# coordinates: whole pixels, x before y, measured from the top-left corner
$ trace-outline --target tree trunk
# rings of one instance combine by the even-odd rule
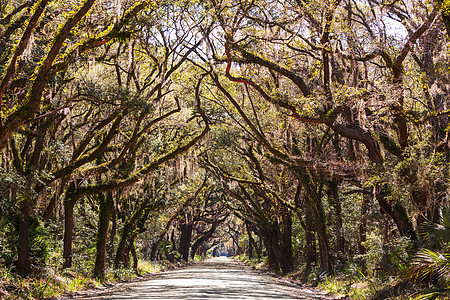
[[[252,231],[255,231],[255,227],[254,223],[246,222],[247,234],[248,232],[250,242],[251,242],[256,253],[258,257],[258,259],[261,259],[262,255],[261,238],[259,238],[260,244],[259,246],[253,237]],[[255,234],[257,234],[256,231]]]
[[[72,268],[72,243],[73,239],[74,217],[74,209],[75,201],[70,198],[71,197],[66,197],[64,204],[65,221],[64,232],[64,248],[63,257],[64,259],[63,268]]]
[[[181,236],[180,239],[179,252],[181,256],[182,259],[187,262],[189,258],[189,253],[191,240],[192,232],[192,223],[186,223],[180,225]]]
[[[331,199],[330,199],[335,211],[335,221],[336,243],[336,251],[338,260],[343,261],[345,256],[344,254],[345,250],[345,239],[343,234],[342,223],[342,218],[341,205],[339,197],[338,188],[338,184],[336,179],[333,179],[330,187],[331,191]]]
[[[290,211],[286,211],[282,218],[283,224],[282,223],[283,231],[281,237],[279,241],[280,246],[278,247],[279,251],[278,257],[280,266],[283,273],[286,274],[290,272],[294,269],[294,263],[292,247],[292,219]]]
[[[124,269],[129,267],[130,255],[130,251],[129,246],[127,246],[124,251],[122,255],[122,260],[121,260],[123,264]]]
[[[100,209],[99,216],[97,243],[96,248],[97,248],[95,265],[93,273],[95,278],[103,279],[105,274],[106,256],[107,236],[108,238],[109,225],[112,214],[114,207],[114,202],[112,192],[108,192],[106,198],[103,194],[99,194]]]
[[[306,188],[308,195],[309,199],[310,197],[311,210],[314,211],[315,221],[315,229],[317,233],[321,268],[329,273],[333,273],[332,262],[327,233],[325,212],[324,211],[321,199],[320,199],[315,190],[313,190],[310,186]]]
[[[43,214],[42,218],[43,222],[49,220],[52,216],[53,215],[58,203],[58,200],[61,194],[64,190],[68,180],[68,177],[64,177],[61,182],[61,183],[56,189],[54,194],[46,208]]]
[[[249,259],[253,258],[253,244],[251,240],[250,241],[251,237],[249,234],[248,252],[248,255]]]
[[[136,250],[134,242],[135,240],[135,238],[134,237],[130,244],[130,249],[133,259],[133,268],[137,274],[138,271],[138,259]]]
[[[256,245],[251,233],[248,222],[245,223],[245,224],[248,237],[249,243],[248,253],[248,257],[251,259],[253,256],[253,251],[254,247],[256,249],[255,245]]]
[[[404,207],[400,203],[396,203],[392,206],[386,199],[386,197],[389,192],[385,189],[387,187],[377,186],[377,190],[375,195],[380,207],[381,207],[382,211],[386,213],[394,222],[396,224],[397,228],[402,236],[409,237],[413,242],[417,242],[418,240],[411,221],[410,221],[406,211]]]
[[[155,261],[156,259],[157,250],[159,245],[159,242],[156,242],[152,244],[151,249],[150,259],[151,261]]]
[[[276,252],[275,251],[274,238],[274,234],[272,233],[270,228],[265,228],[260,230],[265,233],[263,233],[263,238],[264,244],[266,248],[268,261],[268,265],[270,269],[278,271],[279,270],[279,266]]]
[[[114,262],[114,268],[117,270],[122,262],[125,267],[128,263],[128,259],[127,246],[129,245],[130,241],[133,237],[132,238],[132,234],[136,229],[138,220],[142,215],[144,211],[145,203],[141,203],[140,209],[136,212],[129,218],[126,221],[121,232],[121,237],[117,248],[115,257]],[[112,209],[112,213],[114,213],[114,206]]]
[[[110,261],[113,261],[115,252],[114,254],[115,245],[114,240],[116,235],[117,227],[117,220],[116,209],[114,206],[112,212],[111,220],[112,226],[111,224],[111,229],[109,232],[109,242],[107,248],[108,258],[109,256]]]
[[[232,239],[233,243],[233,251],[232,255],[239,255],[244,252],[243,251],[240,246],[239,244],[239,240],[238,239],[237,234],[236,234],[231,231],[230,233],[229,233]]]
[[[307,275],[311,272],[312,268],[313,265],[317,263],[316,246],[314,233],[313,228],[313,219],[312,214],[307,211],[305,215],[305,245],[306,249],[305,250],[305,254],[306,266],[304,271],[305,275]]]
[[[360,222],[358,228],[358,252],[361,256],[362,255],[366,254],[366,247],[363,245],[366,241],[366,237],[367,219],[366,215],[368,207],[368,202],[371,196],[369,195],[365,195],[364,193],[361,206],[361,213]]]
[[[24,277],[31,274],[31,263],[29,249],[30,240],[29,239],[29,231],[30,209],[30,205],[29,200],[30,199],[26,198],[21,201],[20,206],[20,213],[18,223],[19,234],[18,253],[18,274]]]
[[[317,234],[318,240],[320,259],[321,268],[329,273],[333,273],[332,263],[327,234],[326,222],[326,218],[320,194],[320,189],[317,189],[316,183],[309,170],[302,168],[296,171],[306,192],[306,196],[303,204],[306,215],[311,214],[313,217],[314,228]]]
[[[319,223],[317,227],[318,240],[320,258],[321,266],[322,269],[327,271],[328,272],[332,274],[333,270],[331,262],[331,255],[329,250],[329,246],[328,237],[327,237],[325,224],[322,222]]]
[[[126,257],[126,250],[128,239],[133,227],[131,223],[127,222],[122,230],[120,241],[118,246],[116,252],[114,263],[114,268],[117,269],[121,266],[121,262],[125,267],[127,258]]]

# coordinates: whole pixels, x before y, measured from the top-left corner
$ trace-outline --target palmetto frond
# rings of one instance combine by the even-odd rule
[[[426,300],[444,299],[448,299],[448,295],[450,294],[450,289],[446,288],[443,288],[439,289],[431,289],[424,293],[414,298],[416,300],[421,300],[428,299]]]
[[[444,288],[429,289],[418,296],[414,299],[449,299],[450,295],[450,290],[449,286],[450,278],[450,253],[441,253],[428,249],[421,249],[414,257],[411,265],[407,270],[405,274],[409,279],[417,281],[423,281],[434,278],[444,283]],[[441,224],[433,223],[426,224],[422,229],[424,237],[440,238],[449,241],[450,239],[450,209],[447,208],[442,211],[441,220]]]
[[[409,278],[417,281],[421,281],[427,278],[434,276],[440,280],[447,281],[450,277],[450,254],[444,254],[427,249],[422,249],[417,253],[413,259],[411,267],[408,269],[407,273]]]
[[[420,229],[419,227],[419,233],[424,236],[422,237],[431,238],[440,238],[447,241],[450,241],[450,209],[446,209],[442,211],[441,222],[441,224],[433,223],[428,223],[430,222],[423,224]]]

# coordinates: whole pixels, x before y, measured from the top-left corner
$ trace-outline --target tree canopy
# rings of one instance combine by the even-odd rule
[[[222,251],[226,245],[230,253],[266,258],[268,267],[283,274],[298,272],[305,281],[320,269],[330,276],[356,268],[365,276],[391,276],[411,280],[431,281],[436,287],[449,288],[449,277],[420,275],[421,263],[448,251],[446,212],[448,208],[450,145],[448,114],[449,70],[449,9],[446,1],[313,0],[193,1],[96,1],[0,0],[0,261],[1,267],[21,276],[43,276],[49,266],[72,270],[87,260],[94,277],[104,280],[108,268],[137,268],[139,259],[181,261]]]

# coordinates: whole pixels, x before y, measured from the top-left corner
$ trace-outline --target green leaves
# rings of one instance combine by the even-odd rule
[[[443,283],[444,288],[431,289],[426,291],[414,299],[437,299],[443,297],[448,297],[450,294],[449,281],[450,283],[450,253],[442,253],[429,249],[422,249],[415,255],[412,261],[411,267],[406,270],[406,277],[412,280],[421,282],[424,281],[430,281],[433,279],[437,279],[439,283]],[[450,240],[450,210],[447,208],[442,211],[442,219],[443,225],[434,223],[430,223],[427,225],[429,235],[446,240]]]
[[[421,249],[415,256],[412,262],[412,265],[407,272],[410,279],[417,281],[421,281],[425,280],[430,279],[434,276],[441,280],[448,281],[450,274],[450,254],[442,254],[438,252],[428,249]]]
[[[450,209],[446,208],[442,210],[441,221],[442,224],[432,223],[430,222],[423,224],[422,228],[418,229],[420,230],[424,237],[430,238],[439,238],[444,240],[445,241],[450,241]]]

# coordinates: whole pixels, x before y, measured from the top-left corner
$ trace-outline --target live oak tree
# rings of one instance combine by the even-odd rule
[[[389,38],[390,33],[380,20],[384,11],[376,12],[374,6],[382,4],[370,1],[366,4],[337,2],[317,3],[287,2],[283,7],[276,2],[242,2],[232,6],[212,1],[224,38],[224,48],[212,52],[216,61],[225,63],[223,73],[231,82],[243,84],[261,99],[279,107],[280,111],[300,123],[311,124],[334,132],[337,147],[341,138],[349,139],[349,145],[356,143],[365,145],[366,151],[358,153],[366,156],[368,161],[381,167],[385,164],[386,154],[401,162],[404,158],[406,149],[414,146],[409,143],[412,112],[406,107],[405,64],[407,58],[412,59],[412,50],[417,41],[436,22],[437,8],[430,5],[422,5],[414,9],[390,6],[384,10],[394,23],[399,19],[404,23],[406,36],[402,41]],[[275,155],[288,162],[313,169],[336,178],[341,178],[359,185],[365,184],[353,169],[348,173],[344,168],[355,152],[350,148],[349,157],[334,161],[332,166],[321,160],[302,156],[293,157],[274,148],[255,126],[246,121],[257,140]],[[407,236],[413,240],[417,239],[412,222],[408,218],[404,204],[386,201],[390,188],[388,183],[381,181],[374,186],[379,205],[395,222],[401,234]],[[411,201],[419,212],[429,203],[423,192],[417,191],[411,193]],[[355,44],[352,31],[360,34],[375,47],[367,49],[361,44]],[[402,178],[412,183],[417,182],[413,170],[405,171]],[[381,108],[378,115],[373,111],[374,99],[385,99],[376,103]],[[408,105],[423,105],[412,94]],[[366,16],[360,6],[371,8],[374,15]],[[391,89],[389,96],[380,92],[381,86]],[[346,40],[345,45],[338,37],[341,29],[347,30],[341,33]],[[212,39],[209,46],[214,49],[219,44]],[[370,75],[379,75],[385,78],[379,81]],[[241,72],[232,67],[236,64],[241,64]],[[392,138],[391,127],[395,129],[396,139]],[[232,101],[230,95],[226,95],[236,107],[238,101]],[[222,85],[221,80],[216,77],[216,85]],[[228,93],[222,86],[223,94]],[[384,115],[391,116],[389,121]],[[286,13],[280,15],[280,9]],[[308,25],[300,29],[303,24]]]
[[[100,195],[100,203],[107,201],[107,205],[101,205],[100,215],[104,238],[111,214],[104,215],[104,210],[111,206],[112,191],[133,184],[168,160],[187,150],[208,132],[207,119],[203,117],[205,128],[198,136],[181,142],[179,146],[157,154],[160,156],[153,163],[141,161],[145,166],[132,174],[134,167],[132,162],[139,148],[143,146],[148,132],[155,125],[181,110],[178,97],[168,99],[171,76],[186,60],[188,55],[200,44],[194,41],[191,34],[175,42],[167,40],[169,32],[151,31],[156,27],[151,23],[156,13],[155,7],[148,8],[147,22],[135,23],[130,21],[150,3],[144,2],[131,6],[119,3],[117,7],[94,6],[94,1],[88,1],[79,8],[75,7],[67,12],[72,18],[65,19],[55,18],[55,14],[62,13],[53,7],[47,9],[47,1],[40,1],[36,6],[17,46],[3,56],[9,60],[9,65],[5,66],[1,89],[3,98],[2,147],[6,147],[6,141],[10,139],[11,159],[17,172],[27,178],[29,192],[20,202],[21,209],[19,221],[19,274],[26,275],[30,273],[30,267],[28,233],[30,213],[37,207],[36,202],[47,187],[56,186],[55,191],[44,213],[44,219],[50,218],[60,196],[67,189],[65,196],[65,266],[71,266],[71,252],[73,220],[73,207],[81,196]],[[72,65],[83,66],[77,59],[84,54],[91,54],[86,67],[107,72],[115,70],[116,76],[109,76],[116,84],[109,82],[101,86],[92,79],[95,72],[83,74],[89,78],[80,78],[84,72],[75,73]],[[148,72],[142,72],[134,58],[136,46],[143,51],[139,56],[150,58]],[[135,46],[139,39],[126,43],[137,25],[146,35],[141,40],[147,44]],[[4,21],[9,23],[16,14],[24,13],[34,3],[28,2],[13,10]],[[51,36],[34,32],[35,28],[56,34],[52,46],[47,49],[44,41]],[[29,124],[20,140],[11,134],[22,124]],[[60,147],[64,157],[51,157],[48,145]],[[118,174],[113,169],[118,166],[122,169],[128,164],[129,174]],[[15,23],[4,29],[9,32],[20,30],[20,26]],[[116,139],[124,129],[132,135],[125,139]],[[25,68],[16,69],[18,63],[23,63],[29,61]],[[101,179],[108,173],[116,174],[110,179]],[[128,58],[126,63],[118,62],[122,55]],[[104,252],[104,241],[98,246],[100,252]],[[62,151],[72,150],[72,158]],[[87,51],[103,46],[100,51],[92,52]],[[202,115],[199,101],[196,108]],[[166,51],[162,56],[158,53],[159,49]],[[94,177],[97,184],[89,184]],[[79,186],[84,180],[88,185]],[[101,193],[109,191],[105,198]],[[43,13],[46,19],[39,19]],[[130,27],[124,31],[127,22]],[[154,34],[160,34],[161,41]],[[58,22],[62,23],[57,31]],[[89,17],[83,17],[90,11]],[[27,76],[32,80],[24,80]],[[46,96],[42,98],[45,89]]]
[[[203,57],[204,61],[216,61],[215,72],[211,73],[211,79],[218,90],[214,95],[225,109],[236,110],[234,121],[271,155],[303,177],[304,187],[312,190],[308,198],[321,200],[313,186],[322,186],[323,175],[329,184],[329,197],[335,203],[339,199],[336,185],[343,180],[357,187],[366,187],[358,191],[363,194],[374,194],[380,209],[394,221],[400,234],[418,243],[416,226],[420,226],[427,219],[434,219],[441,206],[433,191],[441,191],[445,183],[439,180],[433,186],[434,175],[424,170],[424,155],[431,155],[429,162],[436,172],[445,172],[446,161],[425,150],[417,137],[418,131],[436,132],[438,125],[447,127],[442,94],[437,94],[434,103],[429,93],[433,78],[421,89],[414,86],[415,82],[408,79],[420,68],[425,71],[423,62],[428,54],[428,65],[432,65],[430,58],[432,51],[427,50],[421,59],[415,52],[414,48],[436,40],[426,36],[442,26],[437,16],[438,8],[431,4],[416,5],[400,3],[386,6],[375,1],[365,3],[343,2],[318,3],[294,1],[281,4],[275,1],[243,1],[233,4],[211,1],[210,6],[215,13],[217,25],[222,34],[205,36],[210,52]],[[253,104],[264,101],[276,107],[280,116],[273,118],[280,121],[287,116],[300,124],[295,130],[316,128],[316,133],[306,137],[306,145],[287,129],[287,134],[294,135],[297,141],[287,139],[286,143],[294,144],[295,151],[281,148],[271,129],[262,128]],[[357,166],[362,162],[372,163],[375,168],[368,172],[360,173]],[[388,176],[395,165],[397,182],[388,181],[382,176]],[[403,23],[403,37],[388,27]],[[397,196],[407,193],[410,200],[406,203]],[[439,153],[446,153],[446,146],[441,143]],[[399,194],[397,184],[408,187]],[[432,124],[433,131],[428,131],[425,124]],[[233,108],[226,108],[224,104],[227,100]],[[440,88],[435,84],[433,93]],[[390,19],[388,26],[383,18]],[[324,216],[320,214],[315,224]],[[415,158],[418,164],[410,164]],[[410,203],[414,209],[408,212]],[[425,96],[430,100],[420,101]],[[343,148],[342,140],[348,144]]]

